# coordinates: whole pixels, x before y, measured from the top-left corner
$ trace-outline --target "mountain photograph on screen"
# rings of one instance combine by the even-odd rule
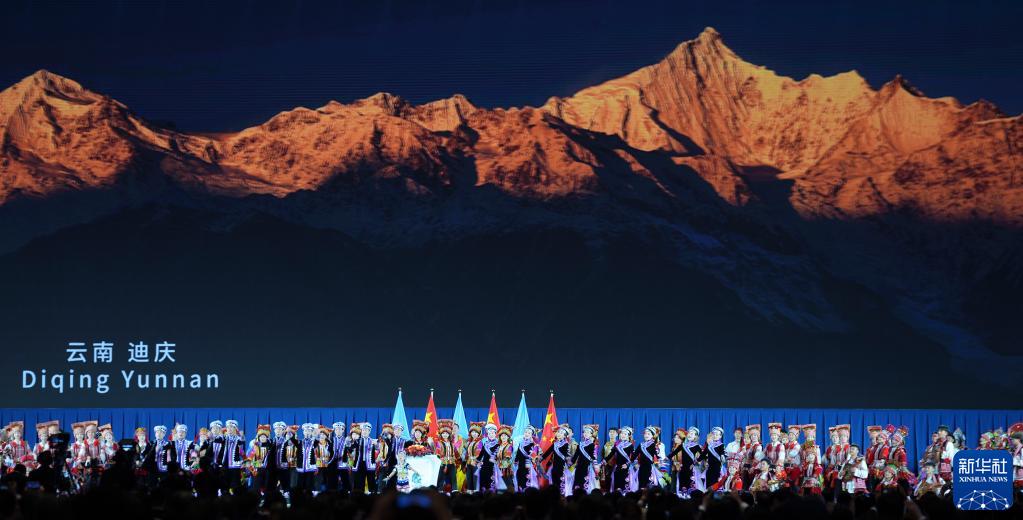
[[[632,72],[592,82],[535,106],[485,106],[456,91],[436,101],[414,102],[388,92],[308,106],[280,106],[276,115],[244,129],[196,131],[154,118],[81,79],[48,69],[29,74],[0,91],[0,328],[5,350],[4,393],[21,392],[26,405],[388,405],[398,386],[478,393],[558,390],[563,406],[704,406],[991,407],[1016,405],[1023,378],[1023,120],[990,102],[930,96],[900,75],[874,87],[857,71],[794,78],[746,60],[729,47],[727,32],[708,27]],[[106,340],[114,344],[113,391],[22,389],[22,371],[96,371],[91,345]],[[203,377],[202,387],[156,392],[122,381],[122,369]],[[127,364],[130,343],[175,343],[174,363]],[[86,344],[88,365],[69,363],[68,344]],[[982,98],[986,84],[970,87]]]

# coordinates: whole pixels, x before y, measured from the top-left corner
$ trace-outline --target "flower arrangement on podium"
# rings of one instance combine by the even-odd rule
[[[406,450],[407,456],[412,457],[420,457],[428,455],[432,453],[428,447],[421,445],[414,444],[407,447]]]

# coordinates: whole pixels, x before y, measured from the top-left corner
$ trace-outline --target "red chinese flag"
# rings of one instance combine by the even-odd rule
[[[547,412],[545,418],[540,445],[541,452],[544,451],[553,444],[556,431],[559,424],[556,413],[553,391],[551,394]]]
[[[554,442],[555,434],[559,425],[554,400],[554,395],[552,391],[544,422],[540,444],[540,451],[542,455]],[[547,485],[547,480],[541,476],[541,486]]]
[[[487,423],[500,427],[501,423],[499,418],[497,405],[496,402],[496,396],[492,391],[492,397],[488,414],[487,419]]]
[[[439,434],[437,414],[434,401],[433,391],[431,390],[424,421],[428,423],[428,432],[427,436],[435,440],[437,439]]]

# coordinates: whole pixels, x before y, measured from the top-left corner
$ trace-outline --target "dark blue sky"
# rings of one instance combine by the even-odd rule
[[[930,96],[952,95],[966,102],[987,98],[1012,115],[1023,112],[1023,39],[1017,35],[1023,1],[763,2],[615,1],[422,1],[320,2],[285,0],[271,3],[156,1],[122,2],[6,0],[0,25],[0,83],[5,87],[41,67],[74,78],[86,86],[119,99],[149,119],[175,122],[180,128],[192,130],[233,130],[264,121],[276,112],[300,105],[314,107],[333,99],[345,102],[385,90],[419,103],[461,92],[480,106],[540,105],[550,95],[564,95],[657,61],[680,42],[694,37],[706,26],[716,26],[729,46],[745,59],[799,79],[813,72],[826,75],[857,68],[875,88],[900,72]]]

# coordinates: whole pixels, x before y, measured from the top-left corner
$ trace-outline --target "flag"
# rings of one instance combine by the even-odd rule
[[[496,402],[496,395],[492,390],[492,397],[488,414],[486,424],[493,424],[498,427],[501,425],[500,421],[497,407]]]
[[[427,437],[436,440],[439,434],[438,421],[436,409],[434,401],[433,390],[431,390],[424,420],[428,425],[428,430]]]
[[[553,392],[551,392],[549,403],[545,418],[540,445],[541,452],[545,451],[553,442],[559,423],[557,418]]]
[[[459,433],[458,438],[453,440],[458,448],[460,449],[465,438],[464,436],[468,434],[468,424],[462,403],[461,390],[458,389],[458,396],[453,415],[453,422],[457,425]],[[457,489],[464,489],[465,475],[463,467],[459,467],[456,473]]]
[[[402,437],[406,439],[411,439],[404,407],[401,388],[399,388],[397,399],[391,423],[393,425],[401,425],[403,429],[403,433]]]
[[[459,436],[464,438],[468,433],[468,428],[469,428],[462,403],[461,390],[458,391],[458,396],[453,415],[453,421],[458,426]]]
[[[516,447],[520,444],[526,428],[529,424],[528,411],[524,392],[523,390],[521,397],[514,424],[513,428],[512,437],[514,444]]]
[[[548,408],[545,417],[540,444],[540,452],[543,453],[553,444],[556,431],[559,425],[556,413],[554,398],[554,393],[551,391]],[[546,479],[541,478],[541,481],[546,482]]]

